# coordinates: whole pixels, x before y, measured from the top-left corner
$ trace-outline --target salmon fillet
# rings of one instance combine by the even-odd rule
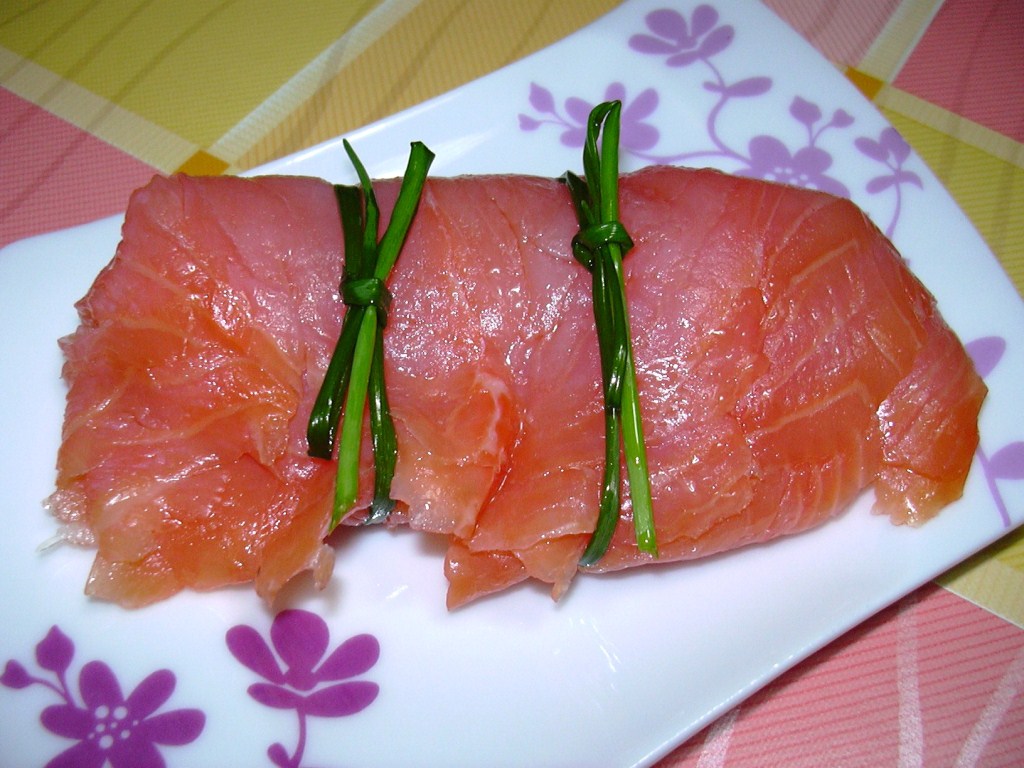
[[[701,170],[659,167],[622,176],[621,217],[636,244],[624,263],[661,561],[695,558],[810,528],[837,514],[871,486],[878,510],[897,523],[920,524],[961,494],[978,440],[977,416],[986,391],[962,346],[887,240],[852,203],[828,195]],[[63,342],[68,399],[53,508],[59,518],[90,530],[98,550],[86,592],[131,607],[178,592],[251,581],[268,601],[295,575],[307,569],[326,580],[334,560],[325,539],[335,467],[306,455],[305,425],[345,311],[336,291],[343,270],[340,226],[331,185],[309,178],[175,178],[158,178],[131,198],[117,255],[78,306],[82,325]],[[572,258],[569,244],[578,227],[566,188],[556,181],[515,175],[428,180],[410,236],[390,280],[393,301],[385,336],[386,378],[400,451],[391,495],[400,503],[390,522],[446,536],[449,608],[530,578],[548,582],[556,598],[568,587],[595,522],[604,456],[600,371],[587,272]],[[605,557],[592,570],[614,570],[651,562],[634,544],[627,491],[617,532]],[[398,191],[394,181],[375,184],[385,214]],[[365,449],[363,487],[370,488],[371,462]]]

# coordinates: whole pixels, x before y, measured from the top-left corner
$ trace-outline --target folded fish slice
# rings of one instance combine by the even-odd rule
[[[702,170],[651,168],[621,177],[619,214],[634,242],[625,273],[661,563],[700,556],[820,525],[874,486],[879,508],[898,522],[921,522],[960,495],[977,441],[977,416],[985,391],[961,345],[936,312],[934,301],[875,227],[851,203],[823,194]],[[98,549],[89,592],[130,606],[147,603],[177,592],[252,581],[268,600],[295,574],[311,569],[324,579],[331,559],[322,544],[330,514],[334,465],[306,454],[305,425],[341,323],[341,238],[332,188],[316,179],[173,178],[156,180],[132,199],[119,252],[80,305],[81,327],[65,341],[68,404],[53,507],[60,516],[83,521],[95,534]],[[428,180],[405,247],[388,284],[393,297],[384,344],[388,393],[399,449],[391,496],[399,502],[391,521],[448,537],[449,604],[453,607],[531,577],[545,581],[557,596],[568,588],[595,523],[604,456],[600,373],[588,272],[573,259],[569,244],[578,227],[567,189],[557,181],[513,175]],[[599,568],[618,569],[652,562],[636,548],[626,487],[623,519]],[[373,468],[364,439],[360,507],[369,505]],[[399,183],[374,184],[385,221]]]

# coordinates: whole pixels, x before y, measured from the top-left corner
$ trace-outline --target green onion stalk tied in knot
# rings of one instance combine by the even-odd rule
[[[573,255],[592,275],[593,304],[601,365],[605,418],[605,466],[597,524],[579,563],[585,566],[595,565],[607,551],[620,515],[620,450],[625,455],[636,540],[641,551],[658,556],[643,430],[632,349],[622,259],[634,244],[619,219],[618,200],[618,149],[621,102],[613,101],[600,104],[590,113],[583,157],[585,180],[568,171],[564,177],[574,204],[581,230],[572,240]],[[602,136],[600,153],[598,149],[598,134]]]
[[[366,522],[379,522],[386,519],[396,504],[389,494],[397,457],[397,441],[384,385],[383,334],[392,297],[385,284],[406,239],[434,154],[419,141],[412,144],[409,160],[388,226],[378,243],[377,234],[380,215],[369,176],[347,140],[343,145],[358,175],[360,187],[334,186],[344,235],[345,258],[340,294],[347,307],[340,334],[308,422],[307,439],[310,455],[330,460],[338,444],[337,476],[330,528],[334,529],[349,512],[357,498],[363,419],[368,400],[375,475],[374,493]]]

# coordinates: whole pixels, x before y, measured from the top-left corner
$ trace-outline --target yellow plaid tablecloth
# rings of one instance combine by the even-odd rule
[[[244,170],[373,122],[500,68],[572,33],[614,6],[616,0],[300,0],[6,0],[0,17],[0,244],[119,212],[129,193],[156,172],[230,173]],[[887,654],[904,654],[907,630],[924,665],[933,642],[944,648],[942,675],[922,672],[917,692],[925,742],[915,754],[900,753],[900,765],[1021,765],[1024,760],[1024,539],[1019,531],[821,652],[663,760],[664,766],[862,765],[895,764],[885,727],[869,728],[873,711],[891,713],[906,681],[880,664]],[[945,183],[1024,294],[1024,2],[1013,0],[765,0],[870,98]],[[831,715],[813,708],[830,686],[842,685],[846,711]],[[934,714],[959,693],[980,697],[966,715]],[[983,675],[976,659],[984,654],[998,668]],[[861,663],[864,674],[844,674]]]

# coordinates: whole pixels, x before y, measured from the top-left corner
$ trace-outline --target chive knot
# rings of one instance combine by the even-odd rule
[[[636,541],[639,551],[658,556],[651,498],[650,481],[631,340],[622,256],[634,245],[619,218],[618,191],[618,144],[621,102],[612,101],[597,105],[590,113],[583,155],[584,179],[568,171],[563,178],[570,193],[580,227],[571,244],[574,258],[591,273],[594,315],[600,359],[605,419],[605,464],[596,526],[579,562],[583,567],[595,565],[608,549],[620,515],[621,488],[620,447],[625,456],[629,481]]]
[[[359,178],[359,188],[336,184],[334,190],[338,206],[344,246],[343,278],[338,290],[346,307],[339,336],[307,425],[309,455],[330,460],[337,444],[337,473],[330,525],[332,531],[350,511],[358,498],[363,417],[369,411],[374,467],[374,492],[366,522],[384,521],[397,504],[389,493],[397,462],[397,438],[385,387],[383,335],[392,298],[385,284],[407,237],[434,155],[422,142],[414,142],[390,220],[379,242],[377,236],[380,214],[370,177],[347,140],[342,142]]]
[[[571,245],[573,254],[577,261],[585,267],[588,271],[593,272],[595,267],[595,259],[600,256],[602,248],[614,244],[619,246],[623,257],[633,246],[633,242],[623,224],[616,220],[593,224],[581,229],[572,239]]]
[[[363,307],[374,306],[377,310],[377,325],[382,328],[386,325],[388,312],[392,301],[392,296],[384,281],[376,277],[350,278],[344,280],[341,285],[341,296],[344,303],[350,307]]]

